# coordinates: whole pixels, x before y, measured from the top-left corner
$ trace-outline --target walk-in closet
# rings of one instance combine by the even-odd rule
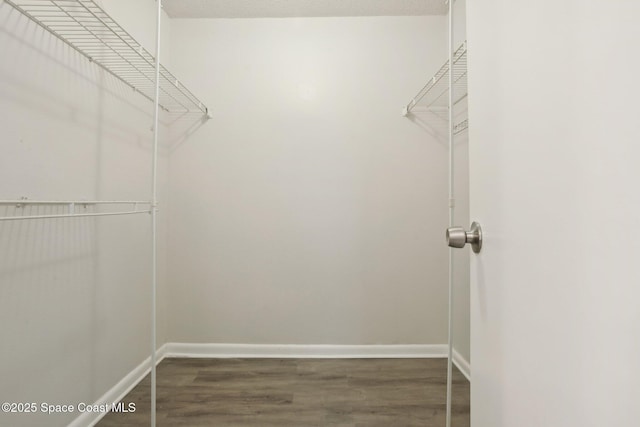
[[[628,0],[575,3],[455,0],[0,0],[0,427],[170,426],[535,427],[633,426],[639,418],[637,384],[638,274],[633,257],[640,252],[632,214],[640,207],[636,108],[632,102],[640,65],[633,52],[639,33],[640,6]]]

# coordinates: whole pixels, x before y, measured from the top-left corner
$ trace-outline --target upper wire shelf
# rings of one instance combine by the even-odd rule
[[[443,109],[446,111],[448,99],[446,95],[449,90],[449,61],[446,62],[407,105],[403,108],[403,115],[406,116],[410,113],[418,106],[436,113],[441,113]],[[467,45],[464,41],[453,54],[453,80],[454,106],[467,97]]]
[[[155,96],[155,58],[99,6],[92,0],[3,0],[8,4],[61,40],[152,102]],[[188,113],[199,112],[209,117],[208,109],[191,91],[181,84],[177,78],[160,64],[160,93],[158,104],[162,110],[172,113]]]

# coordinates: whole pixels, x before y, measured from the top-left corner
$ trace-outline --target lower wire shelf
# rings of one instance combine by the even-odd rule
[[[116,201],[72,200],[57,201],[43,200],[15,199],[17,200],[0,200],[0,207],[3,207],[3,216],[0,216],[0,221],[6,221],[61,218],[84,217],[115,216],[120,215],[131,215],[147,213],[151,213],[153,209],[153,203],[150,201],[133,201],[129,200],[125,201],[120,200]],[[99,206],[111,207],[111,209],[101,212],[94,211]],[[32,211],[36,208],[36,212]]]
[[[460,134],[461,133],[468,129],[468,119],[467,119],[455,124],[453,130],[454,135]]]

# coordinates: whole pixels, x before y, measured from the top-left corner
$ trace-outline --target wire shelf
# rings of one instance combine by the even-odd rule
[[[449,89],[449,61],[447,61],[407,105],[402,111],[405,116],[413,111],[415,107],[419,106],[437,114],[448,108],[446,95]],[[454,106],[467,97],[467,46],[465,41],[454,53],[453,58],[453,78]]]
[[[468,129],[468,119],[466,119],[456,124],[455,123],[453,130],[454,135],[456,135]]]
[[[3,0],[8,4],[67,44],[93,62],[129,86],[144,97],[153,102],[155,95],[155,57],[145,49],[125,30],[100,7],[92,0]],[[189,113],[198,112],[208,116],[208,108],[171,73],[161,64],[160,69],[160,88],[159,107],[165,111],[173,113]]]
[[[0,216],[0,222],[5,221],[40,219],[67,218],[72,217],[90,217],[124,215],[151,213],[154,204],[150,201],[136,201],[132,200],[120,201],[60,200],[56,201],[46,200],[31,200],[23,198],[15,200],[0,200],[0,205],[3,209],[5,216]],[[101,206],[103,209],[96,209]]]

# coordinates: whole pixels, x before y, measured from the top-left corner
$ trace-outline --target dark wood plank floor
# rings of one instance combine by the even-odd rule
[[[165,359],[157,368],[157,426],[166,426],[259,426],[264,427],[307,426],[394,427],[424,426],[445,427],[446,375],[446,360],[442,359]],[[124,403],[135,402],[136,413],[110,413],[99,423],[98,427],[125,426],[148,426],[150,421],[150,380],[148,376],[123,399]],[[469,383],[454,366],[452,423],[454,427],[469,427]]]

